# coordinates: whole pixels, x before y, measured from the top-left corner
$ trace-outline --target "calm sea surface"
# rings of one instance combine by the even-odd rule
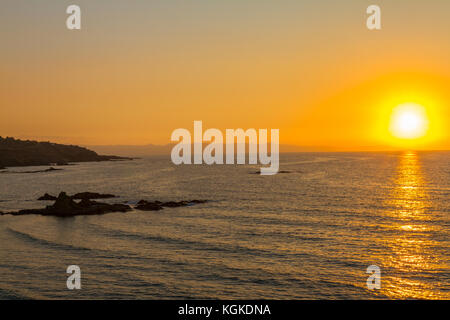
[[[208,199],[209,203],[179,208],[169,208],[156,212],[111,213],[106,215],[63,218],[36,216],[0,216],[0,299],[45,298],[170,299],[175,298],[284,299],[435,298],[450,298],[449,232],[450,224],[450,152],[431,152],[427,153],[320,153],[282,155],[280,169],[291,172],[270,176],[251,174],[260,166],[174,166],[166,156],[120,162],[86,163],[63,167],[63,171],[27,174],[0,174],[0,211],[42,207],[52,203],[34,200],[45,193],[56,194],[63,190],[70,194],[83,191],[111,193],[121,196],[111,201],[169,200]],[[82,277],[82,289],[70,291],[66,286],[66,268],[70,265],[80,265]],[[381,290],[367,290],[368,265],[378,265],[381,270]],[[9,168],[15,171],[28,171],[35,168]]]

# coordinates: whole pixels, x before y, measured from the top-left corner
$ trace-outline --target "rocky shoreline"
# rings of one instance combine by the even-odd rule
[[[69,165],[73,163],[84,162],[116,161],[127,160],[132,160],[132,158],[122,157],[111,155],[100,155],[93,151],[86,148],[74,145],[66,145],[48,142],[43,142],[15,139],[11,137],[4,138],[0,136],[0,170],[12,167],[39,166],[60,166]],[[35,173],[39,171],[29,173]]]
[[[14,216],[35,214],[47,216],[70,217],[81,215],[97,215],[115,212],[128,212],[134,209],[142,211],[158,211],[164,209],[164,207],[182,207],[205,203],[208,200],[192,200],[175,202],[171,201],[170,202],[152,201],[140,200],[134,208],[127,204],[121,203],[111,204],[94,201],[92,199],[97,199],[116,198],[116,196],[109,194],[103,194],[87,192],[79,193],[69,197],[65,192],[61,192],[57,197],[46,194],[37,200],[55,200],[54,204],[40,209],[27,209],[14,212],[0,212],[0,215],[14,215]],[[79,202],[74,200],[80,200]]]
[[[21,174],[38,173],[45,173],[47,172],[60,171],[64,169],[58,169],[60,168],[49,167],[51,168],[41,170],[27,171],[9,171],[3,170],[5,171],[0,171],[1,174]],[[2,170],[1,167],[0,170]]]
[[[75,195],[69,197],[74,200],[92,200],[101,199],[116,198],[116,196],[111,194],[105,194],[89,192],[84,192],[80,193],[76,193]],[[46,192],[45,194],[37,199],[38,201],[51,200],[56,200],[59,198],[58,197],[50,195]]]

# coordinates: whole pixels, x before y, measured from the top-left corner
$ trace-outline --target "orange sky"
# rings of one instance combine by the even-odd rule
[[[341,1],[200,1],[77,1],[82,9],[82,31],[70,31],[65,28],[65,9],[71,2],[46,0],[30,3],[24,0],[3,2],[0,14],[0,36],[2,40],[0,91],[0,135],[68,143],[95,145],[169,143],[171,132],[178,127],[192,129],[193,120],[202,120],[205,128],[280,128],[280,143],[307,146],[322,146],[343,150],[402,148],[387,134],[390,110],[402,102],[420,102],[430,113],[430,136],[413,147],[423,149],[450,149],[450,60],[450,44],[448,40],[450,1],[376,1],[382,8],[382,31],[369,31],[365,26],[365,8],[374,1],[351,0]]]

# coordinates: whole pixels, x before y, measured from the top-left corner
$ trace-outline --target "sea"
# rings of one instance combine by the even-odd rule
[[[0,173],[0,212],[48,206],[52,201],[36,201],[45,193],[56,195],[62,191],[71,194],[87,191],[114,194],[119,197],[103,201],[134,204],[141,200],[178,201],[182,200],[207,199],[207,203],[148,212],[134,210],[130,212],[65,218],[34,215],[20,216],[0,215],[0,299],[338,299],[450,299],[449,233],[450,227],[450,152],[375,152],[371,153],[290,153],[280,155],[280,173],[272,176],[258,175],[260,165],[174,165],[166,155],[123,161],[81,163],[58,167],[64,170],[38,173],[22,173],[49,167],[8,168],[6,173]],[[72,265],[79,266],[81,289],[69,290],[66,282],[71,275],[67,270]]]

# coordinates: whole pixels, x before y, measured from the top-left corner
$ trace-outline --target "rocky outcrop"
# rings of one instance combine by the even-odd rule
[[[47,193],[37,200],[51,200],[55,201],[54,204],[41,209],[27,209],[14,212],[0,212],[0,215],[8,214],[13,215],[26,215],[33,214],[49,216],[66,217],[70,217],[80,215],[96,215],[114,212],[127,212],[133,210],[128,204],[110,204],[93,201],[92,199],[107,198],[113,198],[115,195],[86,192],[76,194],[72,196],[67,195],[65,192],[61,192],[57,198]],[[205,203],[208,201],[206,200],[172,201],[165,202],[140,200],[133,209],[144,211],[156,211],[161,210],[165,207],[175,208],[178,207],[182,207]],[[81,199],[81,201],[76,202],[77,199]]]
[[[200,200],[180,201],[176,202],[172,201],[168,202],[152,201],[154,202],[144,200],[140,200],[135,208],[135,209],[139,210],[148,211],[156,211],[161,210],[165,207],[171,207],[171,208],[188,206],[196,204],[206,203],[208,201],[206,200]]]
[[[207,200],[190,200],[188,203],[188,205],[199,204],[207,203],[209,201]]]
[[[71,145],[65,145],[47,142],[28,141],[18,140],[10,137],[6,138],[0,137],[0,168],[4,167],[27,166],[52,165],[64,165],[73,162],[106,161],[113,160],[120,160],[131,159],[120,157],[99,155],[95,152],[79,146]]]
[[[28,209],[15,212],[4,213],[2,214],[21,215],[36,214],[40,215],[64,217],[68,217],[80,215],[96,215],[114,212],[126,212],[132,210],[130,206],[123,204],[110,204],[97,202],[86,199],[84,199],[79,202],[75,202],[72,197],[68,196],[65,192],[61,192],[56,199],[54,204],[42,209]]]
[[[284,174],[291,173],[291,171],[283,170],[276,172],[279,173]],[[261,173],[261,171],[259,170],[255,171],[249,173],[251,174],[256,174],[260,175]]]
[[[56,171],[60,171],[64,169],[58,169],[51,167],[50,168],[42,170],[28,171],[1,171],[0,173],[11,173],[20,174],[37,173],[42,173]]]
[[[46,195],[39,197],[41,198],[36,199],[39,200],[56,200],[57,198],[57,197],[50,195],[47,193],[44,194]]]
[[[158,201],[150,202],[144,200],[140,200],[135,208],[135,209],[143,211],[155,211],[162,210],[163,208],[161,205],[162,203]]]
[[[83,193],[78,193],[72,196],[72,199],[86,200],[99,199],[115,198],[117,196],[110,194],[104,194],[88,192],[81,192]]]
[[[103,199],[114,198],[117,196],[110,194],[105,194],[89,192],[84,192],[80,193],[76,193],[75,195],[69,197],[72,199],[75,200],[84,200]],[[47,193],[44,195],[37,199],[38,200],[55,200],[58,198]]]

